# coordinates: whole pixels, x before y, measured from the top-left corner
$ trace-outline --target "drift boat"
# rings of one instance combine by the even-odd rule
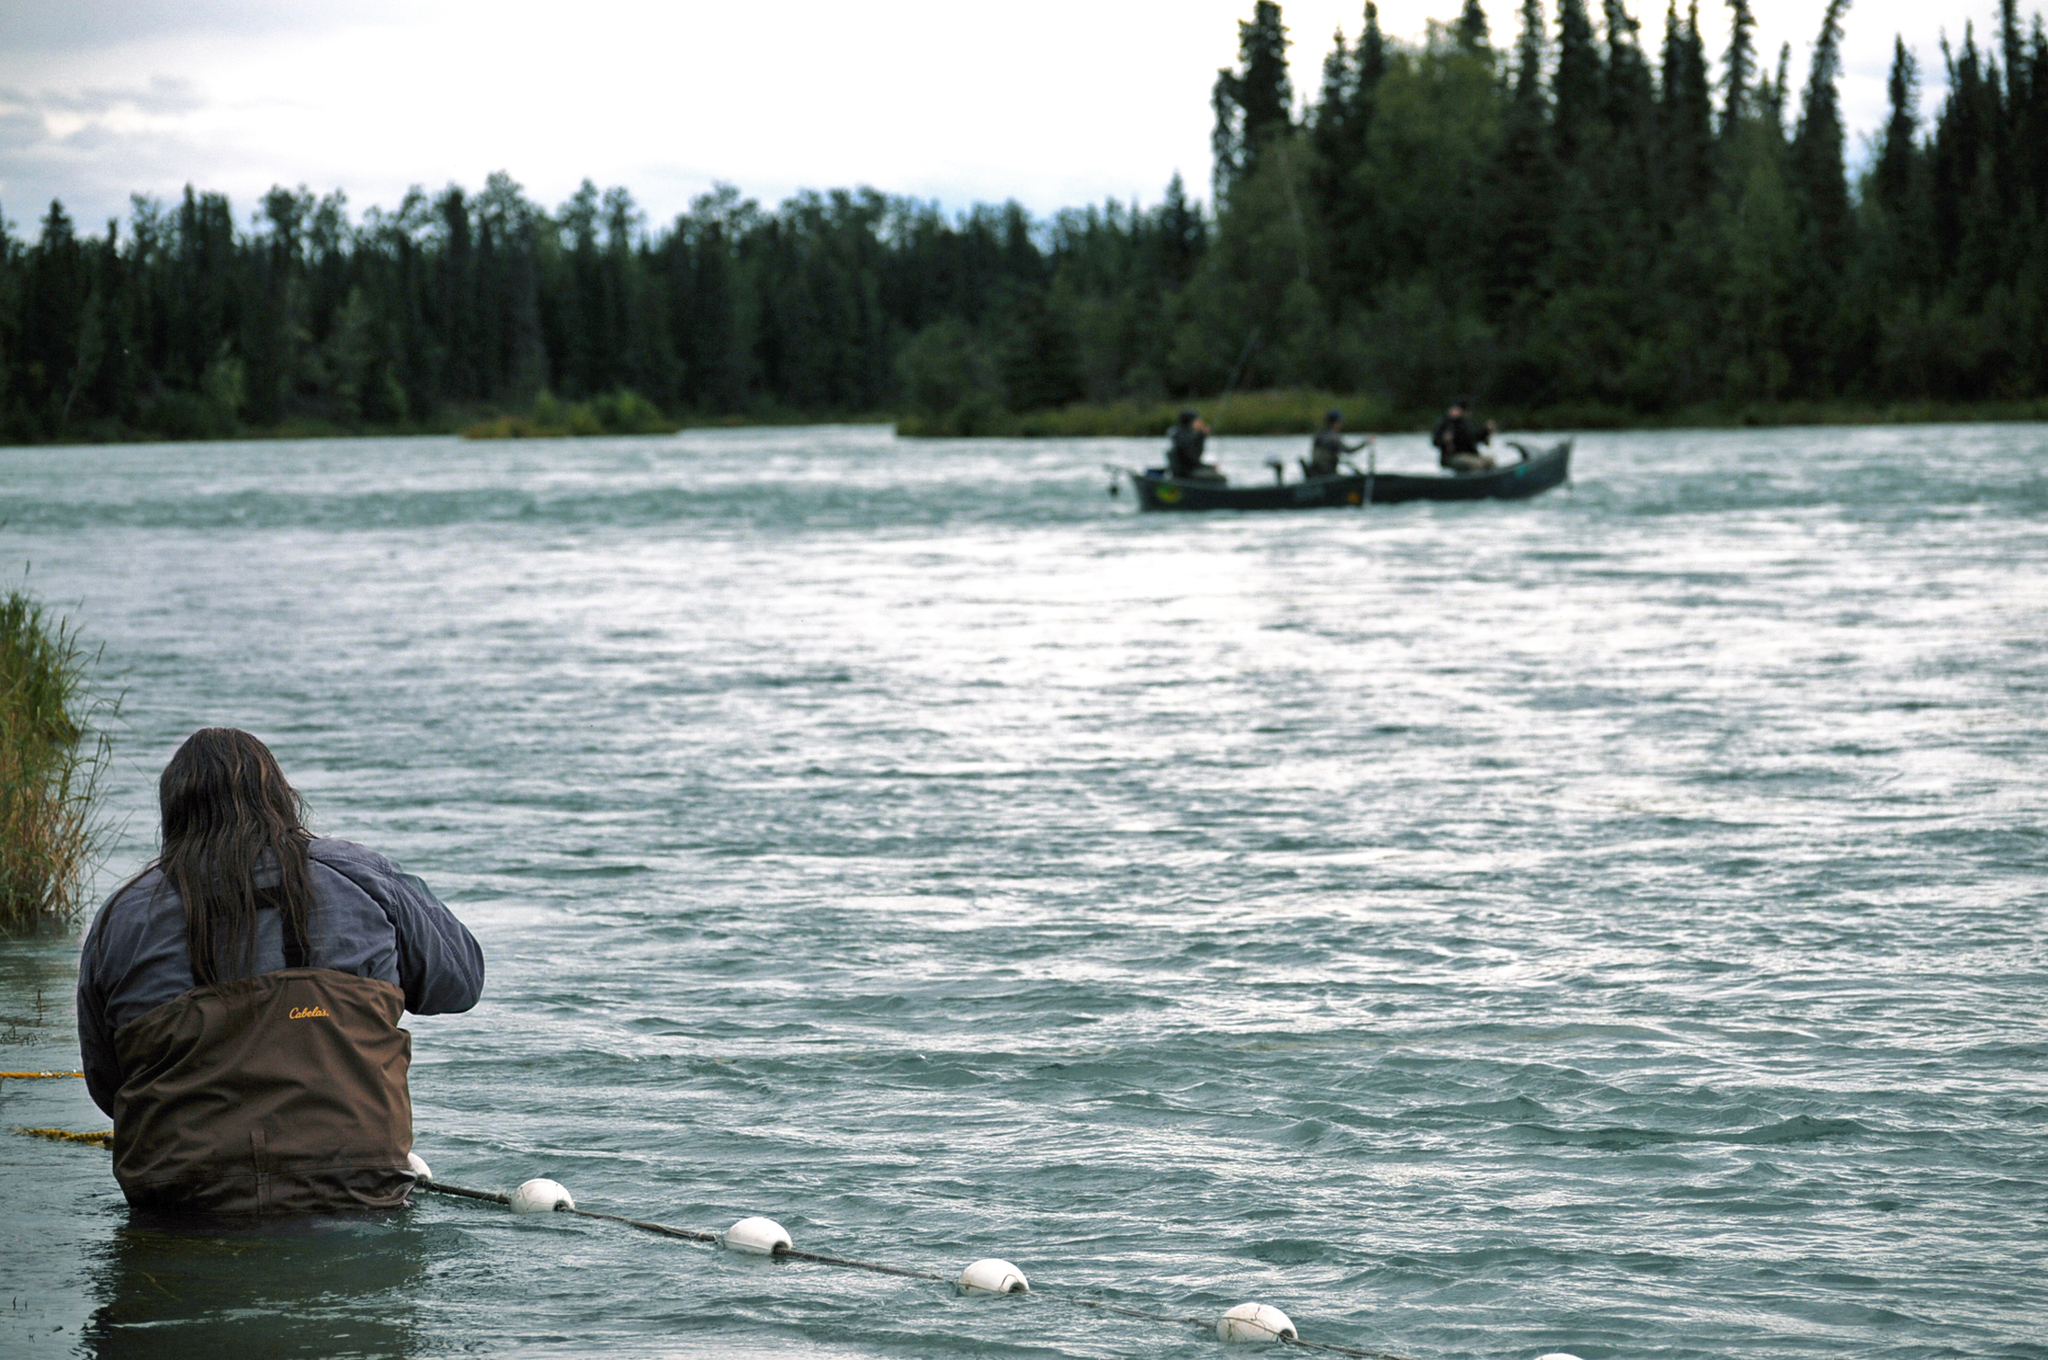
[[[1509,444],[1523,455],[1522,460],[1487,472],[1427,475],[1354,471],[1281,484],[1232,487],[1223,481],[1175,478],[1161,469],[1125,470],[1142,510],[1273,510],[1391,504],[1414,500],[1527,499],[1567,481],[1572,441],[1566,440],[1544,451],[1533,451],[1519,444]]]

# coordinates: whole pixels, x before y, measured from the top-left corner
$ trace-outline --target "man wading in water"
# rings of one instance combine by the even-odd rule
[[[160,778],[161,854],[113,894],[89,929],[80,962],[77,1007],[83,1065],[91,1097],[114,1118],[114,1171],[131,1206],[215,1214],[402,1208],[411,1189],[410,1034],[396,1026],[402,1010],[430,1014],[468,1011],[480,996],[485,966],[476,940],[421,881],[362,845],[314,836],[303,825],[303,803],[264,744],[243,730],[212,728],[196,732],[179,748]]]

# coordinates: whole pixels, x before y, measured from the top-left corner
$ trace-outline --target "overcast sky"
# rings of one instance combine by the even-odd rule
[[[170,198],[187,183],[228,192],[244,221],[271,184],[345,190],[354,209],[394,205],[409,184],[479,186],[491,170],[506,169],[541,203],[559,204],[584,177],[629,188],[656,223],[720,180],[770,203],[794,190],[863,184],[958,205],[1015,197],[1037,212],[1114,197],[1153,202],[1176,170],[1206,198],[1211,81],[1235,56],[1236,26],[1252,0],[1041,0],[1028,6],[918,0],[860,6],[840,0],[580,0],[54,0],[0,0],[0,210],[26,234],[54,196],[95,230],[137,191]],[[1854,160],[1882,119],[1893,34],[1902,33],[1921,59],[1925,103],[1942,93],[1941,34],[1995,33],[1996,0],[1856,0],[1847,19],[1843,89]],[[1291,0],[1285,6],[1298,96],[1313,96],[1333,28],[1356,36],[1364,0]],[[1826,0],[1755,0],[1763,51],[1791,41],[1796,92]],[[1427,19],[1453,17],[1461,0],[1382,0],[1382,25],[1396,38],[1419,39]],[[1497,45],[1513,42],[1517,0],[1487,0]],[[1725,5],[1702,0],[1703,24],[1716,59],[1726,42]],[[1659,0],[1632,0],[1653,56],[1663,27]]]

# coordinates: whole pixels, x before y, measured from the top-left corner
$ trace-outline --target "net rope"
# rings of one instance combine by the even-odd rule
[[[779,1246],[770,1254],[777,1259],[945,1284],[955,1278],[931,1271]],[[1218,1320],[1152,1311],[1061,1292],[1029,1289],[1034,1296],[1123,1317],[1194,1328],[1215,1333]],[[719,1233],[682,1227],[558,1203],[553,1212],[616,1224],[654,1235],[717,1247],[723,1241]],[[414,1189],[444,1196],[511,1207],[511,1196],[507,1193],[473,1188],[433,1179],[419,1181]],[[1307,1351],[1371,1360],[1409,1360],[1395,1353],[1281,1336],[1275,1342]],[[15,1128],[16,1133],[53,1140],[111,1147],[113,1132],[77,1132],[54,1128]],[[61,1076],[78,1074],[7,1074],[1,1076]]]
[[[795,1261],[950,1284],[954,1277],[924,1270],[790,1248],[779,1247],[771,1253],[774,1259]],[[1054,1291],[1048,1292],[1030,1288],[1031,1295],[1130,1318],[1186,1326],[1214,1332],[1217,1320],[1150,1311]],[[617,1223],[659,1235],[715,1245],[721,1241],[720,1234],[666,1225],[557,1203],[554,1212]],[[1299,1349],[1371,1360],[1408,1360],[1395,1353],[1285,1337],[1277,1341]],[[510,1206],[510,1194],[470,1188],[430,1179],[419,1184],[417,1190]]]

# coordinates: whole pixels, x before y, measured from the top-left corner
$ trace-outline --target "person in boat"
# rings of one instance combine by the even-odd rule
[[[1491,470],[1498,466],[1493,459],[1481,452],[1482,446],[1490,442],[1498,427],[1490,420],[1482,426],[1469,416],[1469,401],[1461,398],[1453,401],[1436,423],[1432,432],[1432,442],[1439,449],[1440,465],[1457,472],[1474,472]]]
[[[245,731],[209,727],[187,737],[161,774],[161,853],[110,897],[92,922],[81,952],[76,1007],[83,1066],[90,1096],[114,1121],[114,1172],[131,1206],[212,1215],[403,1208],[411,1190],[410,1035],[397,1025],[401,1015],[467,1012],[481,995],[485,963],[475,938],[420,880],[362,845],[313,835],[304,824],[303,804],[264,743]]]
[[[1171,477],[1189,480],[1224,481],[1224,474],[1214,466],[1203,461],[1206,439],[1211,431],[1192,408],[1181,410],[1175,424],[1166,432],[1169,443],[1167,467]]]
[[[1331,410],[1326,414],[1322,429],[1313,437],[1310,458],[1303,463],[1304,474],[1310,477],[1331,476],[1339,473],[1342,458],[1367,448],[1373,441],[1370,436],[1355,443],[1347,443],[1343,437],[1343,416],[1340,410]]]

